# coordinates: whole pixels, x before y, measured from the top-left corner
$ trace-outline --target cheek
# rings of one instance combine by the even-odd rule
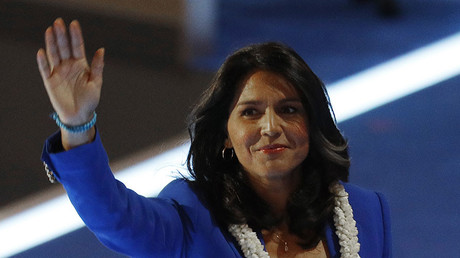
[[[288,136],[290,141],[295,142],[298,147],[302,146],[303,147],[307,147],[308,149],[309,141],[309,128],[307,124],[305,122],[301,121],[301,122],[292,123],[288,128],[289,131]]]
[[[260,136],[255,129],[248,125],[243,123],[231,123],[228,127],[228,135],[236,154],[240,160],[246,158],[250,155],[251,151],[251,147],[255,145],[260,137]]]
[[[236,150],[234,151],[239,151],[245,148],[252,142],[253,136],[253,131],[251,125],[248,124],[238,120],[231,116],[228,121],[227,126],[228,138],[229,138],[233,148]]]
[[[240,152],[249,152],[251,148],[258,140],[258,134],[253,130],[247,127],[239,127],[235,134],[234,135],[234,139],[231,141],[235,144],[234,148],[236,149]]]

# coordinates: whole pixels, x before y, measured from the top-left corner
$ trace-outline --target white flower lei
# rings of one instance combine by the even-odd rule
[[[335,203],[333,220],[336,228],[336,234],[339,240],[341,257],[350,258],[356,258],[360,257],[358,253],[360,249],[360,245],[358,241],[358,231],[356,226],[356,222],[353,217],[353,212],[348,200],[348,194],[340,183],[336,183],[330,187],[330,191],[335,195]],[[228,230],[236,239],[242,250],[245,257],[250,258],[268,258],[269,256],[261,242],[259,240],[255,232],[246,224],[242,224],[238,225],[234,224],[229,226]]]

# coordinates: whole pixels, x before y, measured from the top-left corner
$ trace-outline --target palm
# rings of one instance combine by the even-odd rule
[[[42,49],[38,51],[37,58],[40,72],[53,107],[63,122],[72,125],[86,123],[96,108],[99,102],[102,83],[103,54],[103,49],[98,50],[95,55],[91,67],[88,66],[84,52],[84,46],[80,28],[77,22],[73,22],[69,27],[69,36],[67,36],[64,25],[61,19],[57,19],[53,28],[49,28],[45,33],[46,45],[46,52]]]
[[[54,108],[63,118],[66,117],[70,118],[79,116],[79,114],[86,115],[91,114],[98,104],[100,93],[99,94],[100,85],[96,85],[96,82],[89,80],[90,75],[89,68],[85,60],[79,59],[81,60],[68,60],[63,62],[53,70],[53,71],[47,82],[48,85],[50,98]]]

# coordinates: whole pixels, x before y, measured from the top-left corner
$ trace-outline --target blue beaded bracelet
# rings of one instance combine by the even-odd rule
[[[54,112],[51,117],[56,123],[59,127],[71,133],[82,133],[89,130],[91,128],[95,125],[97,116],[96,112],[93,112],[93,118],[87,123],[82,125],[76,126],[69,126],[64,124],[60,119],[57,113],[55,112]]]

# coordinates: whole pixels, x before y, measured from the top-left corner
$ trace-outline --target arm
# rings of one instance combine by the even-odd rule
[[[46,142],[42,158],[66,190],[70,200],[85,223],[105,245],[117,251],[134,256],[159,255],[176,256],[174,252],[180,252],[183,238],[182,221],[174,202],[163,199],[152,200],[138,195],[115,179],[108,164],[108,158],[94,127],[83,133],[72,133],[62,130]],[[58,19],[45,32],[46,51],[41,48],[37,54],[38,67],[51,103],[63,123],[70,126],[82,125],[89,121],[99,102],[101,92],[104,50],[100,49],[95,53],[91,66],[87,64],[81,30],[77,20],[70,23],[68,33],[62,19]]]
[[[175,257],[182,249],[184,237],[183,213],[180,213],[180,209],[173,201],[166,199],[149,199],[139,195],[128,189],[120,182],[115,179],[108,164],[108,159],[97,131],[94,141],[89,144],[83,145],[64,152],[52,153],[52,146],[58,146],[61,137],[58,133],[49,138],[43,153],[43,159],[48,160],[55,170],[56,179],[62,183],[72,203],[80,216],[90,230],[94,232],[98,239],[108,247],[119,252],[136,257],[142,256]]]

